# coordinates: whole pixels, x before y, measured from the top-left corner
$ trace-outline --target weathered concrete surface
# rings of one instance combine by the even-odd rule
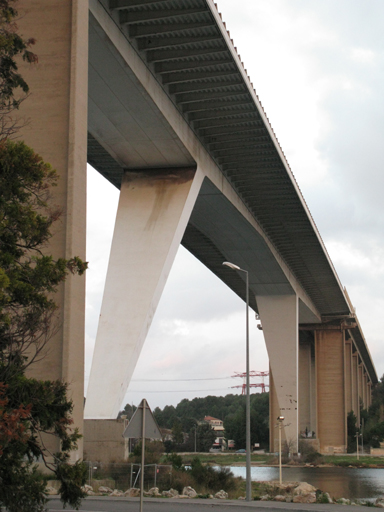
[[[124,439],[122,435],[125,428],[124,420],[84,420],[84,459],[94,462],[110,463],[113,462],[123,462],[127,460],[129,455],[128,450],[128,439]]]
[[[278,437],[278,429],[273,428],[278,416],[284,416],[282,438],[287,441],[292,452],[297,452],[298,430],[298,350],[298,300],[295,294],[285,296],[278,296],[256,297],[259,310],[270,363],[270,370],[273,377],[273,385],[274,391],[272,401],[270,424],[270,435],[273,440],[272,446],[274,451]]]
[[[55,2],[48,0],[19,0],[17,7],[20,15],[18,21],[20,32],[26,37],[33,37],[38,41],[32,49],[38,56],[39,61],[37,65],[20,64],[20,70],[30,88],[30,97],[22,103],[20,114],[28,121],[21,132],[21,138],[57,170],[60,177],[59,184],[53,191],[52,203],[62,208],[63,215],[53,228],[54,235],[47,250],[56,258],[78,256],[85,260],[86,212],[87,115],[88,87],[87,77],[88,69],[88,2],[83,0],[70,0]],[[43,379],[61,379],[69,384],[69,396],[73,399],[75,406],[73,413],[74,424],[82,433],[84,385],[84,328],[85,306],[85,277],[69,276],[56,295],[56,301],[59,307],[58,331],[49,344],[49,349],[42,363],[33,365],[29,371],[32,376]],[[73,454],[74,460],[82,455],[82,440],[79,440],[79,451]],[[59,449],[56,443],[54,450]]]
[[[85,408],[85,417],[91,419],[113,418],[117,416],[123,399],[164,287],[202,183],[203,175],[199,169],[168,169],[139,172],[126,172],[122,185],[99,323]]]

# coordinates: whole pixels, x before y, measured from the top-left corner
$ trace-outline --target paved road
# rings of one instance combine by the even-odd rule
[[[210,500],[196,499],[192,500],[174,499],[157,499],[151,498],[144,500],[143,509],[144,512],[248,512],[252,509],[256,512],[281,512],[285,510],[289,511],[312,512],[353,512],[366,512],[368,508],[359,506],[347,506],[327,504],[301,504],[255,501],[251,502],[224,500]],[[139,512],[139,498],[133,498],[87,497],[83,502],[79,510],[90,512]],[[70,512],[75,509],[69,508],[63,509],[62,504],[58,498],[52,498],[48,505],[49,512]]]

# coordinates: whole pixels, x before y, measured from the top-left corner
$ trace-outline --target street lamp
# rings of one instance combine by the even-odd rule
[[[281,437],[282,423],[284,420],[285,419],[284,416],[279,416],[277,419],[279,423],[278,422],[279,428],[279,478],[280,486],[282,483],[282,454]]]
[[[251,484],[251,446],[250,423],[250,391],[249,348],[249,275],[247,270],[245,270],[234,264],[229,262],[223,262],[223,265],[235,270],[245,273],[246,277],[246,501],[251,501],[252,497]]]

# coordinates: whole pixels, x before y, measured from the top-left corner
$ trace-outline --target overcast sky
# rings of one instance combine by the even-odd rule
[[[219,9],[305,198],[342,283],[347,289],[362,326],[379,378],[384,372],[381,323],[384,316],[384,210],[383,206],[384,164],[384,0],[217,0]],[[179,251],[137,366],[124,403],[137,403],[144,397],[152,407],[176,404],[184,398],[240,392],[229,387],[241,384],[241,380],[230,378],[235,372],[245,372],[245,305],[226,286],[181,246]],[[119,192],[89,167],[87,254],[89,265],[87,276],[86,357],[86,382],[89,374]],[[257,322],[251,313],[251,370],[268,370],[268,360],[262,332],[256,329]]]

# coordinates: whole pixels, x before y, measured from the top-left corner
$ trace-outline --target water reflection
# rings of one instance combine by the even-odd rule
[[[375,499],[384,495],[384,469],[364,468],[342,468],[338,467],[320,468],[304,468],[288,467],[283,469],[283,481],[305,481],[324,491],[329,492],[333,497],[338,498],[342,497],[352,499]],[[278,468],[274,467],[251,467],[251,479],[257,481],[264,481],[279,480],[279,475]],[[231,471],[237,476],[245,477],[245,467],[231,467]]]

